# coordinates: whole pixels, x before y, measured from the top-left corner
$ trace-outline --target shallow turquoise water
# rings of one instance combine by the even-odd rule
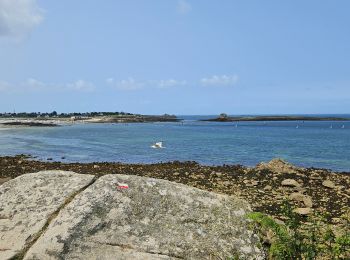
[[[0,155],[11,155],[23,153],[38,156],[41,160],[51,157],[56,160],[71,162],[114,161],[138,163],[146,163],[177,160],[184,161],[192,160],[208,165],[239,164],[251,166],[263,161],[267,161],[276,157],[280,157],[300,166],[317,167],[350,172],[350,122],[248,122],[235,124],[231,123],[199,122],[193,117],[186,117],[184,123],[125,124],[92,124],[76,125],[53,128],[29,128],[0,130]],[[165,149],[152,149],[149,145],[160,140],[164,141]],[[62,160],[62,156],[67,158]]]

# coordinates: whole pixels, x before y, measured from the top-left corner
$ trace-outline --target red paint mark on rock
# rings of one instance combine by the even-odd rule
[[[117,186],[118,189],[128,189],[129,188],[128,184],[122,183],[118,183]]]

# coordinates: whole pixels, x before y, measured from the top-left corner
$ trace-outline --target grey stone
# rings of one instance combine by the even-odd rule
[[[300,187],[302,185],[295,180],[293,179],[286,179],[282,181],[281,185],[284,186],[296,187]]]
[[[333,189],[337,187],[336,186],[333,182],[329,180],[326,180],[322,182],[322,185],[325,187]]]
[[[92,181],[93,176],[60,171],[45,171],[43,172],[26,174],[11,180],[5,183],[0,186],[0,259],[8,259],[17,255],[38,236],[40,232],[51,215],[61,207],[70,196],[81,189]]]
[[[78,195],[67,205],[62,209],[58,215],[50,224],[47,229],[26,254],[25,259],[196,259],[224,259],[237,256],[246,259],[265,259],[258,236],[249,228],[250,224],[244,215],[251,210],[249,206],[245,201],[236,198],[204,191],[184,185],[163,180],[135,176],[117,175],[107,175],[102,177]]]
[[[269,191],[267,190],[272,190],[272,186],[268,185],[267,184],[264,188],[264,190]]]
[[[313,202],[311,197],[309,196],[305,196],[303,200],[304,205],[309,208],[312,208],[313,206]]]
[[[289,199],[292,200],[300,202],[303,202],[306,207],[311,208],[312,208],[313,204],[312,199],[310,196],[302,194],[303,193],[296,192],[294,193],[293,193],[289,195]]]
[[[292,200],[302,202],[304,199],[305,197],[306,196],[298,192],[294,192],[296,193],[293,193],[289,195],[289,199]]]
[[[310,208],[297,208],[292,211],[300,215],[309,215],[314,211]]]

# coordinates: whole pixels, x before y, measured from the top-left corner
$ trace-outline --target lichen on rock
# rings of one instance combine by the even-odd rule
[[[60,212],[55,220],[51,222],[46,231],[27,253],[25,259],[77,259],[143,259],[224,259],[234,256],[239,256],[248,259],[264,259],[264,254],[258,237],[250,228],[250,224],[245,215],[250,211],[250,207],[245,201],[229,196],[216,194],[168,181],[135,176],[119,175],[107,175],[100,178],[80,194]],[[118,183],[127,184],[128,188],[122,189],[118,188]]]
[[[81,189],[92,181],[95,176],[89,175],[77,174],[72,172],[56,171],[42,171],[44,172],[34,173],[23,175],[7,182],[0,186],[0,259],[9,259],[21,254],[24,249],[32,242],[36,239],[52,214],[60,208],[70,196]]]

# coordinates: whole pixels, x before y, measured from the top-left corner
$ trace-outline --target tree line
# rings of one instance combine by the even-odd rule
[[[56,111],[52,111],[52,112],[23,112],[15,113],[17,112],[9,113],[0,113],[0,117],[12,117],[25,118],[46,117],[59,117],[63,118],[67,117],[67,118],[75,116],[76,117],[85,117],[106,116],[110,116],[131,115],[135,115],[131,113],[121,112],[87,112],[81,113],[77,112],[69,113],[57,113]]]

